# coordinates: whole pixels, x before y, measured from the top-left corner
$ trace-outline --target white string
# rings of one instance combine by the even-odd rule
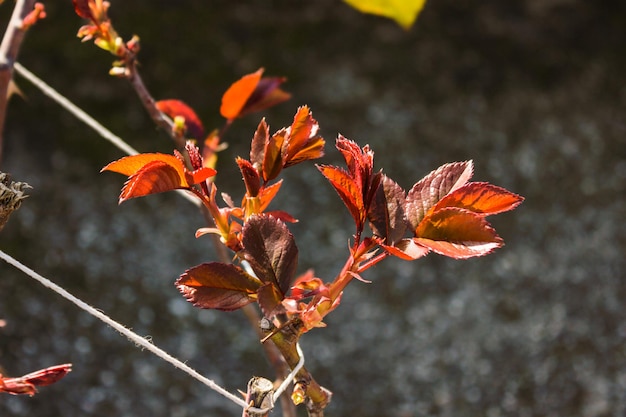
[[[218,393],[234,402],[243,408],[248,406],[243,399],[229,392],[217,384],[212,380],[205,377],[200,374],[192,368],[153,344],[149,341],[130,330],[100,311],[71,294],[63,288],[32,270],[1,250],[0,251],[0,258],[9,264],[20,270],[46,287],[50,289],[88,313],[102,321],[120,333],[134,343],[144,348],[165,361],[180,369]]]

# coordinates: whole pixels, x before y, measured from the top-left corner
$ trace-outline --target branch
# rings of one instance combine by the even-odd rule
[[[3,132],[6,116],[10,84],[12,79],[13,67],[15,62],[26,31],[22,24],[23,20],[34,7],[35,0],[17,0],[10,20],[4,35],[0,48],[0,162],[2,157]]]

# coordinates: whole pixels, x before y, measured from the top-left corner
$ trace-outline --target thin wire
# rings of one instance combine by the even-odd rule
[[[46,287],[50,289],[88,313],[102,321],[117,331],[137,345],[142,347],[181,370],[220,394],[243,408],[248,406],[243,399],[229,392],[217,384],[212,380],[205,377],[189,366],[172,356],[149,341],[133,332],[105,314],[73,295],[61,287],[27,267],[0,249],[0,258],[9,264],[20,270]]]

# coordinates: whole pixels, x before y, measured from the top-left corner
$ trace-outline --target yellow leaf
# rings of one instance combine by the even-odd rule
[[[421,11],[425,4],[426,0],[343,0],[356,9],[362,12],[386,17],[394,20],[405,29],[409,29],[412,25]]]

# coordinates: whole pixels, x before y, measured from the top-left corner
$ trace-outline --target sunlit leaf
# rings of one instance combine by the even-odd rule
[[[355,182],[353,178],[344,170],[333,166],[317,165],[320,172],[326,177],[340,197],[348,209],[354,220],[359,230],[362,228],[365,217],[364,203],[360,188]]]
[[[410,28],[425,5],[426,0],[343,0],[356,9],[362,12],[382,16],[395,20],[397,24],[406,29]]]
[[[246,189],[248,197],[255,197],[258,195],[261,188],[261,180],[260,176],[258,172],[249,161],[238,157],[236,158],[236,162],[240,170]]]
[[[120,203],[129,199],[184,188],[190,187],[184,177],[181,178],[178,171],[170,165],[161,161],[154,161],[145,165],[138,171],[129,177],[122,190],[119,200]]]
[[[274,285],[281,290],[283,295],[288,291],[295,276],[297,266],[298,252],[294,238],[283,222],[273,217],[265,215],[257,215],[251,217],[246,223],[242,231],[242,241],[244,248],[244,257],[250,264],[256,275],[261,281]]]
[[[273,199],[276,195],[280,188],[283,180],[277,182],[268,186],[264,186],[261,190],[259,194],[260,206],[260,212],[264,212]]]
[[[172,166],[179,172],[179,176],[184,177],[184,166],[181,160],[175,156],[161,153],[144,153],[125,157],[124,157],[105,166],[101,171],[110,171],[119,173],[124,175],[129,176],[137,172],[147,164],[156,161],[160,161]]]
[[[172,119],[178,116],[182,116],[185,120],[185,125],[187,130],[188,136],[199,140],[204,138],[205,133],[203,124],[193,109],[181,100],[171,99],[166,100],[160,100],[155,103],[157,108]]]
[[[419,258],[428,254],[429,250],[427,247],[420,245],[416,243],[416,239],[404,238],[392,245],[380,244],[381,247],[392,255],[405,260],[414,260]]]
[[[318,135],[319,126],[316,120],[312,116],[310,110],[307,106],[303,106],[298,109],[289,131],[289,137],[282,150],[283,165],[285,168],[299,163],[306,160],[316,159],[322,157],[324,153],[323,149],[325,144],[324,139]]]
[[[216,262],[202,264],[185,271],[175,283],[178,289],[190,303],[198,307],[208,309],[215,309],[229,311],[243,307],[256,299],[256,293],[262,284],[259,280],[248,274],[241,268],[235,265]]]
[[[472,182],[465,185],[442,198],[431,210],[436,211],[445,207],[453,207],[462,208],[483,215],[493,215],[511,210],[518,206],[524,198],[503,188],[484,182]]]
[[[426,247],[437,253],[459,259],[485,255],[503,245],[503,241],[496,233],[483,216],[461,208],[442,208],[425,217],[419,225],[415,233],[417,243]]]
[[[240,116],[240,114],[246,103],[258,85],[264,70],[261,68],[255,72],[244,76],[230,86],[223,96],[220,111],[221,115],[228,120],[232,120]]]
[[[246,102],[244,106],[239,113],[239,117],[255,112],[264,110],[288,100],[291,98],[291,94],[287,93],[278,87],[286,80],[284,77],[262,77],[258,83],[255,89]]]
[[[410,225],[414,229],[432,207],[447,194],[457,189],[466,184],[473,174],[473,165],[472,161],[466,161],[464,162],[448,163],[431,172],[413,186],[407,194],[405,212]]]
[[[264,158],[264,154],[266,145],[269,139],[269,128],[265,120],[266,119],[262,119],[258,126],[252,139],[250,155],[250,160],[252,164],[259,167],[263,167]]]
[[[283,168],[282,151],[283,144],[286,138],[287,133],[287,129],[281,129],[271,136],[267,142],[263,154],[264,156],[262,168],[264,181],[269,181],[277,177]]]

